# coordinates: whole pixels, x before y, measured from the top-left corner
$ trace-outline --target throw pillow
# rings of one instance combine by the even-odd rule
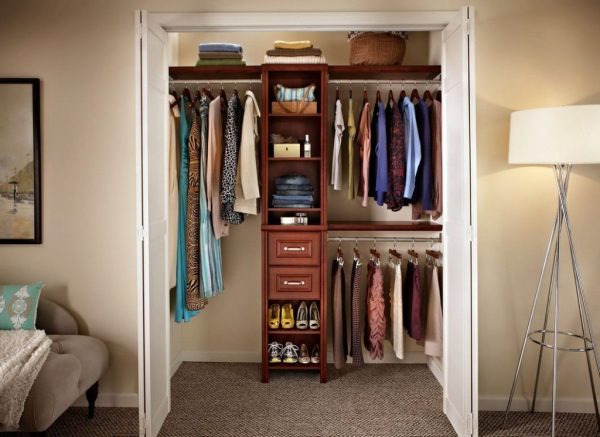
[[[0,286],[0,330],[35,330],[35,324],[39,299],[43,285],[42,281],[27,285],[8,285]]]

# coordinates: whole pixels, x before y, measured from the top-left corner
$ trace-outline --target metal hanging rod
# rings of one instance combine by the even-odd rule
[[[387,237],[375,236],[371,237],[363,236],[358,237],[340,236],[328,236],[328,241],[343,242],[343,241],[354,242],[393,242],[400,243],[441,243],[442,239],[441,234],[437,237]]]
[[[218,85],[225,84],[238,84],[242,85],[245,84],[262,83],[262,80],[258,79],[244,79],[236,80],[232,79],[216,80],[203,80],[191,79],[189,80],[169,80],[169,83],[174,85],[177,84],[207,84],[209,85],[214,84]]]
[[[437,85],[441,84],[441,81],[436,79],[428,80],[365,80],[343,79],[338,80],[336,79],[330,79],[329,82],[331,84],[351,84],[349,85],[357,84],[355,85],[370,84],[383,85],[390,84],[388,85],[395,84],[408,85],[413,84],[415,85],[420,84],[433,85]]]

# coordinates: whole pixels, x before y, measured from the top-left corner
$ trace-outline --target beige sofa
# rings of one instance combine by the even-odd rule
[[[29,393],[19,425],[19,431],[32,432],[43,432],[75,402],[84,392],[89,403],[88,412],[89,419],[94,417],[94,406],[98,393],[98,381],[108,368],[108,351],[104,343],[93,337],[79,335],[76,320],[68,311],[54,302],[41,298],[38,307],[36,327],[44,330],[52,341],[51,352],[36,379]]]

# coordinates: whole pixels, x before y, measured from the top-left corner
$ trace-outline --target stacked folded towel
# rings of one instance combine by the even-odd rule
[[[198,45],[199,54],[199,58],[195,66],[234,65],[245,65],[246,63],[243,57],[243,50],[240,45],[231,43],[202,43]]]
[[[274,48],[267,51],[264,60],[265,63],[278,64],[319,64],[326,63],[326,59],[322,56],[322,52],[319,48],[315,48],[310,41],[274,41]]]
[[[276,178],[276,192],[273,196],[273,207],[278,208],[312,208],[314,205],[314,198],[313,196],[314,190],[312,185],[307,177],[302,175],[288,175]]]

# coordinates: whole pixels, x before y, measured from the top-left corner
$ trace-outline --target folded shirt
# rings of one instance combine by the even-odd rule
[[[300,56],[321,56],[322,54],[321,49],[315,48],[305,48],[301,49],[272,49],[267,51],[266,54],[269,56],[289,56],[293,57]]]
[[[273,56],[265,55],[264,60],[264,64],[327,64],[326,59],[322,56]]]
[[[309,179],[303,175],[285,175],[287,176],[276,177],[276,185],[280,185],[284,184],[291,185],[308,185],[312,186]]]
[[[312,185],[308,184],[277,184],[276,182],[276,190],[279,191],[287,191],[292,190],[297,191],[301,191],[307,194],[314,192]]]
[[[275,208],[312,208],[313,206],[313,204],[298,203],[299,204],[289,204],[281,205],[274,203],[273,206]]]
[[[278,40],[274,42],[274,49],[298,49],[311,48],[313,47],[312,42],[308,40],[290,41]]]
[[[315,201],[312,195],[273,195],[273,201],[281,203],[311,203]]]
[[[239,59],[241,60],[243,55],[241,53],[227,52],[203,52],[199,53],[199,59]]]
[[[196,63],[196,67],[207,66],[231,66],[242,65],[240,66],[246,65],[245,59],[199,59]]]
[[[310,191],[294,190],[290,189],[288,190],[276,190],[275,194],[277,195],[284,196],[291,196],[300,195],[302,196],[312,194],[313,192],[312,190]]]
[[[242,53],[243,49],[241,45],[232,43],[200,43],[198,46],[198,52],[227,52]]]

